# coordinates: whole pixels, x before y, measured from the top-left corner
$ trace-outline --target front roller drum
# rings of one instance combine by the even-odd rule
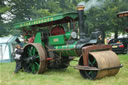
[[[33,43],[29,43],[31,44],[27,44],[24,48],[24,51],[22,57],[23,55],[23,59],[24,61],[22,66],[25,72],[33,73],[37,73],[40,74],[44,72],[46,68],[46,64],[47,66],[46,61],[46,54],[45,50],[41,45],[36,43],[37,44]]]
[[[91,79],[97,79],[102,78],[106,76],[110,76],[115,75],[118,73],[121,66],[120,62],[119,61],[118,57],[114,52],[109,49],[108,50],[104,49],[106,50],[94,51],[90,51],[88,52],[88,56],[89,57],[85,58],[85,55],[87,51],[87,49],[85,49],[85,51],[83,47],[83,56],[82,55],[79,61],[79,65],[76,67],[79,69],[80,73],[84,78]],[[83,59],[87,59],[88,60],[83,60]]]

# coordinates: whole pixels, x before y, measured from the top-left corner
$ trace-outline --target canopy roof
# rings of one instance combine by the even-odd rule
[[[124,12],[120,12],[117,14],[117,18],[118,17],[121,18],[119,17],[124,17],[128,16],[128,11],[122,11]]]
[[[0,37],[0,44],[6,44],[14,42],[16,39],[17,38],[19,37],[17,36],[8,36],[6,37]]]
[[[22,28],[27,26],[31,26],[34,27],[32,26],[43,27],[52,25],[66,23],[72,20],[74,21],[78,20],[78,13],[74,12],[72,12],[68,13],[58,14],[53,16],[49,16],[37,19],[29,21],[27,21],[15,24],[14,27],[15,28]]]

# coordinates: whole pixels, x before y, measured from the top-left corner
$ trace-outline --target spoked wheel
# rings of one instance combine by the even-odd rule
[[[81,75],[85,78],[88,79],[95,79],[95,78],[97,75],[98,71],[92,70],[79,70]],[[89,67],[97,67],[97,63],[94,57],[90,55],[89,56],[88,61]],[[79,65],[83,65],[83,56],[81,56],[79,61]]]
[[[33,43],[29,44],[24,47],[24,51],[22,57],[23,55],[23,59],[24,61],[23,66],[22,66],[25,72],[34,73],[43,73],[45,71],[46,67],[46,53],[44,48],[39,44],[38,44]]]

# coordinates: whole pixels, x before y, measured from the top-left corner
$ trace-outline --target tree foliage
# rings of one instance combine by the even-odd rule
[[[5,5],[4,2],[7,0],[0,0],[0,37],[4,35],[8,35],[9,31],[8,33],[8,25],[4,24],[3,20],[2,15],[3,14],[8,11],[10,10],[10,6],[9,5]]]
[[[5,12],[9,10],[9,12],[16,16],[12,19],[12,21],[8,23],[10,28],[8,29],[12,32],[16,29],[13,29],[13,24],[18,22],[27,21],[25,20],[30,20],[46,16],[53,15],[58,13],[62,13],[67,12],[76,11],[76,8],[77,4],[81,2],[81,1],[85,1],[85,3],[91,0],[1,0],[0,3],[0,8],[1,6],[0,13],[0,14],[4,14]],[[93,30],[98,29],[102,31],[107,33],[110,32],[115,32],[119,31],[120,32],[124,32],[124,30],[128,24],[128,23],[124,23],[128,20],[127,18],[117,18],[116,14],[119,12],[123,11],[127,11],[128,10],[127,6],[128,2],[128,0],[94,0],[98,2],[104,2],[100,5],[91,7],[91,9],[86,11],[85,9],[85,14],[87,15],[87,19],[85,21],[87,26],[85,27],[88,27],[89,31],[90,32],[95,31]],[[10,4],[9,7],[3,3],[3,2],[7,1]],[[1,22],[3,20],[0,15]]]

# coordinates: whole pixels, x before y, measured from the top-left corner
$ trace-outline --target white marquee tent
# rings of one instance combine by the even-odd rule
[[[12,54],[14,50],[15,38],[16,40],[17,36],[11,36],[7,37],[0,37],[0,63],[5,62],[12,62],[13,61],[13,57]]]

